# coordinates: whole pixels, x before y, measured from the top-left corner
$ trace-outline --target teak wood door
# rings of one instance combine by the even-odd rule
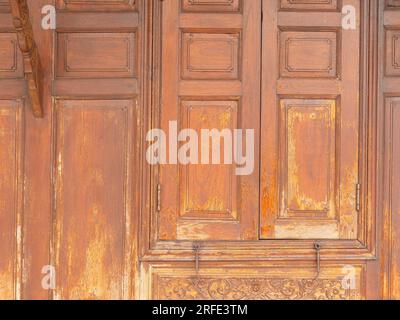
[[[264,1],[262,89],[261,176],[261,237],[268,239],[357,239],[358,225],[357,190],[359,182],[359,172],[360,94],[361,28],[349,30],[342,29],[342,21],[337,13],[338,1],[330,1],[319,4],[295,3],[288,1]],[[352,6],[356,13],[357,25],[361,23],[361,1],[343,0],[341,6]],[[323,14],[311,12],[306,9],[322,10]]]
[[[231,165],[199,165],[163,166],[160,170],[161,201],[159,219],[159,240],[253,240],[258,238],[258,230],[262,239],[357,239],[358,225],[357,190],[359,182],[360,82],[361,36],[360,29],[343,31],[337,4],[312,6],[313,10],[320,9],[327,14],[304,11],[307,7],[274,1],[244,1],[242,6],[232,3],[224,8],[174,1],[165,1],[162,6],[160,127],[168,131],[169,121],[178,121],[178,129],[196,129],[199,134],[201,128],[218,129],[251,128],[255,130],[256,168],[250,177],[237,177]],[[360,24],[361,12],[360,1],[344,1],[343,5],[352,5],[358,14],[355,18]],[[265,18],[261,26],[261,11]]]
[[[178,121],[178,131],[188,128],[196,130],[200,136],[200,129],[254,129],[255,135],[259,134],[260,94],[261,0],[244,1],[242,7],[237,1],[221,7],[212,4],[198,4],[188,1],[164,1],[162,7],[161,44],[161,78],[160,127],[167,132],[170,121]],[[213,165],[210,157],[209,164],[165,165],[160,168],[161,203],[159,218],[159,240],[253,240],[258,238],[258,168],[249,176],[236,177],[234,165]],[[169,155],[170,161],[173,156],[170,151]],[[259,137],[254,144],[258,145]]]
[[[0,299],[400,299],[399,209],[400,101],[400,0],[83,0],[28,0],[21,15],[30,19],[34,34],[15,29],[9,0],[0,0]],[[167,151],[168,164],[150,165],[146,159],[148,131],[159,128],[171,135],[187,128],[199,134],[202,129],[254,130],[254,169],[247,175],[237,175],[238,164],[178,164],[173,144]],[[22,38],[36,44],[40,56],[43,87],[41,95],[42,118],[34,117],[29,97],[32,83],[25,80],[36,61],[21,53],[25,46]],[[50,4],[56,7],[57,29],[42,30],[42,7]],[[355,28],[344,28],[342,22],[349,9],[355,19]],[[54,287],[42,279],[54,271]]]

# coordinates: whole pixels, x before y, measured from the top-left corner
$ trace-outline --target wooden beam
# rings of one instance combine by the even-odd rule
[[[13,24],[16,30],[17,34],[19,47],[22,52],[24,61],[24,69],[25,77],[28,83],[28,89],[32,110],[35,117],[43,117],[42,98],[42,70],[37,46],[34,39],[32,27],[30,20],[29,11],[27,0],[10,0],[11,10],[13,20]]]

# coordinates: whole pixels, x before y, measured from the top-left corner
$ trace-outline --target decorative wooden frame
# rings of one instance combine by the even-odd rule
[[[356,259],[363,260],[376,260],[376,223],[379,212],[376,200],[377,119],[376,108],[377,82],[377,74],[378,0],[367,0],[362,2],[362,59],[360,113],[360,167],[359,178],[362,185],[361,195],[360,228],[357,240],[325,240],[321,242],[323,249],[321,255],[321,260],[337,260],[348,261]],[[144,148],[142,144],[142,162],[139,170],[143,173],[141,188],[142,196],[139,237],[139,260],[144,262],[167,261],[193,261],[192,241],[159,241],[156,234],[150,232],[157,229],[157,212],[156,207],[158,175],[158,169],[150,167],[144,159]],[[256,241],[229,241],[222,243],[215,240],[202,244],[201,261],[233,261],[310,260],[315,260],[314,241],[306,240],[299,241],[295,240],[284,241],[276,240],[260,240]],[[151,128],[157,127],[159,122],[159,103],[161,58],[160,53],[160,34],[162,11],[159,1],[153,1],[151,20],[148,25],[148,33],[152,42],[147,43],[147,56],[153,56],[153,68],[146,81],[152,84],[152,108],[144,111],[143,134]]]
[[[28,83],[28,91],[33,113],[35,117],[43,117],[42,96],[42,69],[38,49],[34,37],[32,27],[30,20],[29,10],[27,0],[10,0],[11,12],[13,19],[13,24],[16,30],[17,34],[19,47],[23,55],[25,77]]]

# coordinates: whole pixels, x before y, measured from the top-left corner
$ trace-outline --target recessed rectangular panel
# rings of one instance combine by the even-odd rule
[[[280,69],[281,77],[306,78],[331,78],[337,76],[337,36],[336,32],[311,32],[283,31],[280,35]]]
[[[86,10],[95,11],[112,11],[131,10],[135,10],[135,6],[138,0],[57,0],[57,7],[58,9],[78,11],[88,11]]]
[[[281,100],[281,113],[279,125],[280,129],[280,176],[283,181],[280,192],[280,208],[275,227],[275,237],[280,238],[295,238],[299,239],[320,238],[336,238],[338,234],[338,222],[336,218],[336,130],[336,102],[332,100],[288,100]]]
[[[206,219],[233,220],[237,219],[236,204],[236,178],[233,165],[231,160],[225,163],[232,155],[233,131],[237,126],[237,101],[183,101],[181,112],[182,119],[180,129],[194,129],[200,139],[198,149],[198,164],[185,165],[181,167],[181,217],[191,219]],[[224,151],[225,146],[229,154],[228,158]],[[206,134],[204,130],[210,130]]]
[[[281,0],[281,7],[282,9],[303,10],[336,10],[338,7],[338,0]]]
[[[239,59],[240,37],[238,33],[206,33],[184,32],[182,35],[182,50],[181,57],[182,79],[219,79],[238,79],[240,66]]]
[[[386,33],[386,75],[391,76],[400,76],[400,30],[387,30]]]
[[[208,12],[212,13],[217,12],[238,12],[240,9],[240,0],[182,0],[182,10],[189,12]]]
[[[57,170],[55,193],[56,205],[56,228],[54,232],[56,244],[56,260],[57,282],[57,298],[66,299],[121,299],[123,295],[124,253],[126,225],[127,197],[126,193],[127,178],[128,141],[130,134],[128,129],[129,115],[132,105],[131,101],[60,101],[57,106],[56,166]]]
[[[58,38],[58,47],[57,76],[62,77],[85,78],[103,78],[132,77],[136,76],[137,51],[136,48],[136,33],[59,33]]]
[[[0,78],[22,78],[23,74],[22,56],[18,46],[16,34],[12,33],[0,33]]]
[[[333,194],[335,167],[335,102],[331,101],[283,100],[282,105],[282,126],[286,128],[285,136],[282,145],[286,146],[285,167],[286,185],[287,189],[285,203],[284,216],[300,217],[304,216],[317,217],[334,217],[334,199]]]
[[[22,202],[18,189],[21,182],[18,174],[19,170],[19,160],[21,141],[21,121],[19,113],[20,108],[17,102],[13,101],[0,100],[0,198],[0,300],[16,299],[16,286],[17,236],[17,218],[19,206],[18,202]]]

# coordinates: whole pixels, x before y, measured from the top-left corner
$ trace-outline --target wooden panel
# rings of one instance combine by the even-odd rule
[[[224,155],[224,146],[231,140],[229,131],[227,138],[219,140],[219,134],[224,129],[234,130],[238,125],[238,110],[236,101],[182,101],[180,128],[189,128],[195,130],[200,138],[203,130],[214,129],[221,131],[216,134],[216,141],[220,141],[220,160],[221,164],[213,164],[212,152],[214,140],[210,137],[207,139],[209,144],[207,162],[210,164],[189,164],[180,166],[180,217],[177,227],[178,236],[180,240],[191,239],[203,240],[215,237],[217,232],[221,238],[225,237],[229,238],[228,230],[237,230],[238,217],[237,212],[237,176],[235,176],[235,164],[224,164],[228,155]],[[206,157],[203,144],[199,149],[199,157]],[[193,232],[194,224],[201,232]],[[223,222],[231,222],[231,227]],[[204,188],[205,184],[209,187]]]
[[[108,96],[131,97],[138,94],[138,80],[136,79],[123,78],[109,79],[74,79],[62,78],[53,82],[53,95],[59,97],[69,97],[73,96],[77,97],[92,96]]]
[[[183,118],[180,130],[188,127],[197,131],[202,127],[213,129],[254,129],[256,138],[255,145],[257,146],[259,122],[255,116],[259,111],[259,89],[261,2],[257,0],[243,2],[243,14],[225,14],[217,15],[180,13],[180,3],[176,1],[165,1],[161,3],[162,11],[160,30],[156,30],[154,34],[161,32],[161,47],[159,55],[162,68],[160,76],[161,105],[159,125],[167,133],[170,121],[178,121]],[[258,168],[256,164],[253,172],[247,176],[237,177],[232,165],[190,165],[184,170],[180,170],[175,166],[160,164],[159,182],[161,186],[161,205],[157,220],[158,228],[158,237],[151,235],[156,240],[224,240],[257,239],[258,204],[255,197],[258,192]],[[256,150],[255,159],[259,158]]]
[[[0,12],[10,12],[10,5],[9,0],[0,0]]]
[[[386,4],[388,8],[400,8],[400,0],[386,0]]]
[[[236,12],[240,10],[240,0],[182,0],[182,10],[190,12],[208,12],[212,13],[217,12]]]
[[[386,222],[385,229],[387,233],[385,236],[388,242],[388,247],[387,256],[389,260],[387,285],[388,283],[388,298],[393,299],[400,299],[400,200],[399,196],[400,184],[400,166],[398,160],[400,153],[400,98],[388,98],[386,102],[386,159],[386,179],[387,185],[385,195],[386,210],[389,218]]]
[[[0,299],[5,300],[17,298],[18,257],[20,248],[18,242],[21,242],[21,227],[20,222],[21,216],[20,212],[22,203],[21,192],[22,180],[20,175],[21,165],[20,161],[22,141],[21,123],[21,109],[19,103],[15,101],[0,100],[0,201]]]
[[[135,33],[58,33],[58,44],[57,77],[89,78],[98,77],[103,78],[132,77],[136,75],[137,53],[136,37]]]
[[[337,193],[335,189],[337,185],[336,180],[337,175],[336,168],[336,102],[331,100],[281,100],[281,107],[280,135],[281,143],[281,162],[280,175],[284,180],[280,192],[280,203],[279,214],[275,223],[275,237],[286,239],[321,239],[325,238],[330,239],[339,238],[339,223],[336,219],[336,201]]]
[[[23,78],[23,72],[22,55],[19,49],[17,41],[16,34],[12,33],[0,33],[0,78]]]
[[[286,239],[357,239],[359,218],[356,203],[357,195],[356,191],[359,180],[359,119],[360,99],[357,93],[360,89],[360,31],[340,32],[341,22],[333,12],[326,16],[327,20],[319,19],[321,26],[309,28],[310,23],[317,13],[301,10],[279,13],[278,8],[282,2],[275,0],[264,0],[263,61],[279,63],[279,69],[272,68],[267,64],[263,65],[262,97],[261,188],[261,237],[269,239],[273,238]],[[359,0],[346,0],[343,4],[354,5],[357,13],[361,12]],[[296,20],[296,26],[292,25],[288,15]],[[307,2],[314,7],[315,2]],[[285,98],[280,103],[280,95]]]
[[[240,42],[239,34],[219,33],[197,33],[191,32],[182,34],[182,79],[237,79],[239,74],[239,52]]]
[[[55,261],[57,272],[57,283],[56,298],[69,299],[122,299],[126,290],[124,276],[125,247],[129,247],[129,240],[125,238],[129,227],[129,181],[128,170],[130,155],[129,147],[132,134],[130,127],[132,108],[132,101],[59,101],[57,107],[57,120],[56,149],[57,169],[55,193],[56,200]]]
[[[131,10],[135,10],[136,0],[57,0],[57,8],[65,10],[82,11],[88,10],[95,11],[108,11]]]
[[[280,36],[280,47],[281,47],[280,59],[281,77],[336,77],[337,73],[337,34],[334,32],[282,32]]]
[[[336,131],[336,105],[335,101],[323,100],[281,100],[281,146],[287,146],[281,149],[281,160],[285,162],[282,170],[285,177],[285,188],[282,192],[284,206],[281,209],[281,217],[299,217],[309,216],[315,218],[335,218],[335,207],[334,203],[335,195],[335,171],[336,145],[335,141]]]
[[[386,33],[386,76],[400,76],[400,30],[387,30]]]
[[[139,20],[139,13],[130,11],[122,12],[77,12],[61,11],[57,13],[57,31],[60,32],[102,32],[123,32],[134,31],[140,27]]]
[[[185,165],[181,166],[181,209],[181,218],[187,218],[210,219],[237,219],[236,204],[236,178],[234,175],[234,165],[217,164],[212,166],[208,165],[214,162],[210,155],[207,160],[208,164],[199,164]],[[190,128],[196,131],[199,137],[203,136],[201,130],[210,130],[215,129],[220,130],[229,129],[234,130],[237,126],[237,102],[222,101],[182,101],[182,119],[180,128]],[[229,137],[227,140],[221,141],[220,147],[222,164],[226,159],[224,152],[224,143],[228,143]],[[209,144],[208,152],[211,156],[213,145],[212,138],[208,138]],[[199,155],[205,156],[203,149],[199,147]],[[210,187],[204,188],[205,184]]]
[[[301,262],[294,266],[289,263],[282,265],[272,265],[268,267],[255,266],[248,262],[247,267],[239,268],[223,266],[204,266],[204,262],[197,276],[189,264],[181,267],[171,266],[162,267],[155,266],[150,268],[151,285],[149,298],[157,300],[261,300],[350,300],[363,299],[365,295],[364,279],[365,275],[364,266],[360,265],[351,266],[323,264],[319,278],[315,279],[315,267]],[[354,280],[354,287],[350,289],[344,285],[344,277],[349,274],[350,269]]]
[[[338,0],[281,0],[281,8],[283,9],[304,10],[333,10],[338,9]]]

